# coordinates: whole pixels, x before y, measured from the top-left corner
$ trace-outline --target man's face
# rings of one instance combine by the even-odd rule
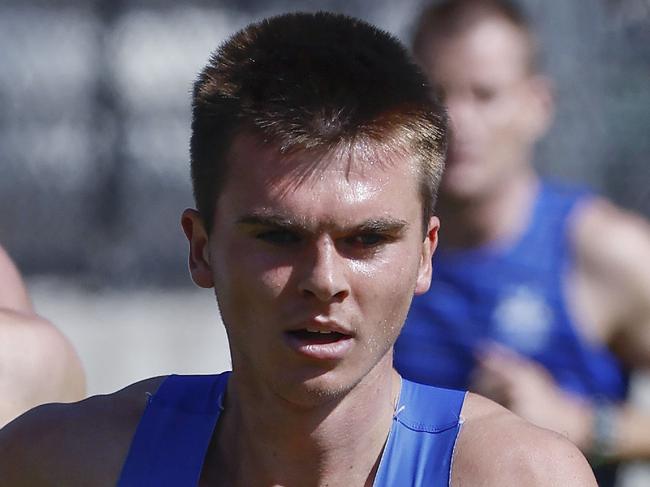
[[[317,404],[348,391],[374,370],[392,368],[392,347],[404,320],[413,295],[428,290],[430,275],[430,258],[435,246],[438,224],[433,217],[426,237],[422,233],[421,204],[416,177],[410,158],[394,155],[390,161],[378,161],[368,154],[332,153],[318,158],[318,168],[314,170],[315,156],[305,153],[282,157],[275,148],[261,145],[255,138],[242,136],[236,139],[229,160],[228,182],[218,200],[209,243],[203,246],[197,217],[185,214],[183,222],[187,234],[193,235],[191,263],[194,280],[205,288],[213,284],[229,338],[235,376],[257,391],[266,391],[303,406]]]
[[[421,62],[431,81],[441,89],[451,118],[452,132],[447,163],[441,189],[443,196],[455,199],[474,199],[499,191],[503,183],[523,169],[527,169],[533,145],[545,130],[548,118],[550,99],[545,82],[538,76],[531,75],[529,71],[527,40],[522,32],[504,20],[495,17],[484,19],[464,31],[450,37],[434,37],[422,57]]]

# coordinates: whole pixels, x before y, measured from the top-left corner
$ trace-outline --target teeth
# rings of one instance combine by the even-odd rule
[[[332,333],[331,331],[319,330],[307,328],[307,331],[313,333],[329,334]]]

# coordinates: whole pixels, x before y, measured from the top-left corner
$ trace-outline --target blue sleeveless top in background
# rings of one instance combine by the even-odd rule
[[[196,486],[200,478],[206,452],[221,411],[221,402],[230,372],[218,375],[192,376],[169,376],[150,399],[136,431],[118,483],[119,487],[173,487]],[[461,392],[430,387],[402,380],[401,392],[393,422],[374,483],[374,487],[414,487],[449,486],[450,472],[455,443],[461,425],[460,414],[465,394]]]
[[[586,397],[595,397],[605,400],[620,400],[626,395],[628,383],[627,375],[618,361],[605,347],[588,342],[580,336],[567,309],[564,290],[567,271],[573,264],[568,233],[570,215],[577,205],[589,198],[589,194],[544,183],[541,188],[527,229],[517,243],[509,248],[481,248],[463,251],[438,250],[433,259],[433,277],[430,290],[424,295],[415,297],[402,333],[395,346],[395,365],[400,374],[409,379],[442,387],[466,389],[475,363],[474,353],[486,340],[497,341],[540,363],[547,368],[562,388]]]

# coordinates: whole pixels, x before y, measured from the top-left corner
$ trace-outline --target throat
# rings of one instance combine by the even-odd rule
[[[284,407],[283,413],[277,405],[261,408],[259,403],[240,411],[232,402],[227,403],[212,441],[205,463],[201,485],[333,485],[372,486],[393,420],[396,399],[400,385],[399,376],[395,375],[395,385],[361,384],[359,390],[352,391],[329,411],[319,410],[299,414],[293,409]],[[229,479],[223,483],[224,475]],[[253,408],[257,413],[251,416]]]

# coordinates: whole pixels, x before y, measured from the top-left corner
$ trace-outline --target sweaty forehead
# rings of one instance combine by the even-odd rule
[[[235,137],[227,159],[229,179],[245,179],[253,173],[261,174],[264,181],[270,185],[284,184],[290,187],[318,182],[325,173],[340,173],[342,181],[356,182],[368,179],[379,180],[394,177],[396,169],[404,178],[415,178],[417,173],[416,158],[403,144],[385,144],[369,141],[358,140],[353,143],[342,143],[330,148],[319,150],[296,150],[284,153],[279,148],[277,144],[267,143],[259,136],[244,133]]]

